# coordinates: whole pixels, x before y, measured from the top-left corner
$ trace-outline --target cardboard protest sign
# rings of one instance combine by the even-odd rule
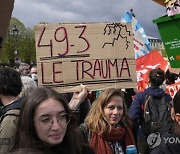
[[[9,24],[11,17],[12,12],[13,10],[14,4],[14,0],[0,0],[0,53],[1,53],[3,42],[6,35]]]
[[[152,0],[159,4],[163,6],[165,6],[165,0]]]
[[[89,90],[94,90],[110,88],[114,87],[119,88],[132,88],[136,87],[136,83],[135,60],[133,46],[133,41],[130,24],[114,23],[63,23],[61,24],[41,24],[35,26],[36,50],[37,61],[38,71],[38,81],[40,86],[52,87],[61,92],[66,92],[75,91],[75,86],[79,86],[81,83],[88,86]]]

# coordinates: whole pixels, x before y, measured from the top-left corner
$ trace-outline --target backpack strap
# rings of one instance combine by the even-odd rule
[[[144,110],[144,116],[145,118],[145,113],[146,111],[145,110],[149,104],[150,96],[151,95],[146,95],[145,100],[144,107],[143,112]]]

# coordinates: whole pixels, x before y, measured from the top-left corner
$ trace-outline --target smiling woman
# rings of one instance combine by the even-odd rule
[[[84,145],[80,139],[80,138],[76,132],[75,127],[75,119],[73,115],[62,95],[54,90],[47,88],[38,88],[32,92],[27,98],[25,102],[26,102],[21,111],[19,120],[18,131],[15,138],[15,143],[13,147],[13,151],[17,151],[20,149],[32,149],[41,153],[46,154],[55,154],[59,153],[68,154],[93,154],[92,149]]]
[[[107,89],[99,95],[99,96],[93,103],[89,113],[86,119],[85,118],[85,123],[81,125],[78,129],[79,132],[82,136],[84,140],[85,141],[90,144],[90,145],[96,152],[96,154],[116,154],[125,153],[126,146],[135,144],[133,136],[130,127],[131,129],[131,123],[127,115],[126,107],[124,102],[124,98],[123,94],[120,89]]]

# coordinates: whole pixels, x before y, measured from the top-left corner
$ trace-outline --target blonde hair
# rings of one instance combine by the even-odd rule
[[[124,96],[121,90],[120,89],[110,88],[112,89],[108,89],[102,92],[99,96],[93,103],[91,108],[85,120],[85,124],[87,125],[90,130],[91,131],[96,133],[99,135],[103,135],[111,131],[111,126],[107,119],[106,118],[104,114],[104,110],[105,106],[109,103],[110,99],[114,96],[120,96],[123,100],[123,109],[124,109],[122,117],[120,123],[123,125],[129,125],[127,126],[131,127],[131,122],[127,114],[127,111],[124,100]]]

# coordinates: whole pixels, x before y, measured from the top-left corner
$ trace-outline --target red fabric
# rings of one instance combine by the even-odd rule
[[[127,127],[124,127],[120,128],[113,128],[110,133],[109,133],[105,136],[104,137],[100,136],[95,133],[92,133],[91,139],[90,142],[90,146],[94,149],[95,153],[96,154],[113,154],[112,148],[111,147],[108,142],[110,142],[123,141],[125,145],[126,146],[130,145],[134,145],[135,143],[131,130]]]
[[[166,71],[168,64],[168,63],[159,52],[160,51],[155,50],[149,53],[144,56],[140,57],[141,58],[136,59],[136,69],[137,77],[138,87],[138,91],[144,91],[144,88],[145,90],[148,84],[148,75],[151,70],[156,68],[160,68],[165,71]]]
[[[180,81],[179,81],[175,83],[170,85],[166,85],[166,93],[170,94],[170,95],[173,99],[178,90],[180,90],[180,86],[178,85],[180,85]]]

